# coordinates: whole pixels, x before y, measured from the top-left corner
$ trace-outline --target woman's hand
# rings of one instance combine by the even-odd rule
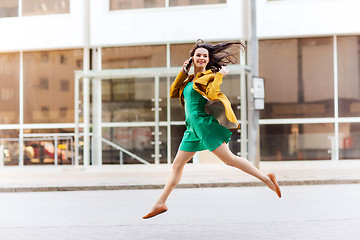
[[[226,76],[228,74],[229,70],[226,66],[222,66],[219,72],[220,73],[224,76]]]
[[[192,59],[190,57],[189,59],[185,61],[182,67],[181,71],[186,74],[188,74],[189,70],[190,70],[191,66],[190,60]],[[187,68],[187,67],[189,64],[190,62],[190,66]]]

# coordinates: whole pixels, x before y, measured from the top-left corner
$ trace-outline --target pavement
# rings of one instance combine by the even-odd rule
[[[101,190],[144,189],[158,189],[163,187],[171,170],[171,165],[166,164],[154,165],[114,165],[92,166],[87,167],[81,166],[7,166],[0,168],[0,192],[27,192],[50,191],[68,191]],[[261,162],[259,169],[265,173],[271,172],[275,173],[279,182],[280,186],[299,185],[342,184],[360,184],[360,160],[340,160],[338,161],[299,161],[277,162]],[[197,188],[222,187],[264,186],[262,182],[255,178],[235,168],[230,167],[220,162],[219,163],[203,164],[194,164],[190,163],[185,166],[182,178],[177,188]]]

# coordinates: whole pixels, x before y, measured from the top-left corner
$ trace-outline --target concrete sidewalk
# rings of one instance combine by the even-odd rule
[[[0,169],[0,192],[48,191],[102,190],[137,189],[155,189],[162,188],[171,170],[171,165],[114,165],[82,167],[68,166],[44,166],[4,167]],[[272,172],[276,174],[280,185],[338,184],[360,183],[360,161],[356,160],[352,161],[340,161],[336,162],[328,161],[303,161],[281,162],[262,162],[259,169],[265,173]],[[178,187],[180,188],[209,187],[230,187],[253,186],[264,186],[261,182],[255,178],[220,162],[212,164],[187,164],[184,170],[183,176]]]

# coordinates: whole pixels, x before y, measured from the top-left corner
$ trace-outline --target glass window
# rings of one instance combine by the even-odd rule
[[[224,93],[229,100],[231,104],[233,110],[235,114],[237,119],[241,119],[240,112],[241,114],[240,106],[240,102],[241,84],[240,75],[231,75],[230,76],[231,72],[230,70],[229,75],[224,76],[221,86],[221,92]]]
[[[190,50],[193,48],[194,44],[171,44],[170,47],[170,66],[172,67],[177,66],[181,67],[183,65],[184,61],[190,58]],[[180,67],[179,70],[180,72]]]
[[[167,121],[167,99],[169,96],[169,90],[167,86],[167,78],[160,78],[159,87],[159,97],[160,99],[159,106],[161,109],[159,112],[159,120],[162,121]]]
[[[112,69],[135,68],[162,67],[166,67],[166,45],[158,45],[156,46],[140,46],[122,47],[104,48],[102,51],[102,69]]]
[[[171,121],[185,121],[185,118],[184,109],[181,104],[179,98],[170,98],[171,117]],[[170,77],[170,85],[172,84],[175,79],[175,76],[171,76],[173,77]],[[180,69],[179,70],[180,72]]]
[[[18,15],[18,0],[1,0],[0,3],[0,18],[11,17],[17,17]]]
[[[0,124],[15,124],[19,123],[19,74],[20,58],[18,53],[1,53],[0,56],[0,118]]]
[[[331,160],[331,152],[328,150],[332,150],[332,138],[334,135],[334,124],[294,124],[264,125],[260,126],[261,161],[271,161],[294,160]]]
[[[169,0],[169,5],[172,6],[180,6],[195,5],[212,4],[222,4],[226,3],[226,0]]]
[[[43,15],[56,14],[70,13],[70,11],[69,0],[23,0],[22,3],[22,15],[25,16]]]
[[[167,163],[167,127],[161,127],[159,128],[160,132],[160,137],[159,135],[160,143],[159,151],[160,153],[160,163]]]
[[[102,109],[103,115],[102,122],[113,122],[154,121],[154,113],[152,109],[155,103],[151,100],[154,98],[154,78],[136,78],[134,79],[114,79],[102,81],[102,102],[103,100]]]
[[[19,139],[18,141],[19,134],[18,130],[0,130],[0,146],[2,146],[3,151],[1,154],[3,154],[4,160],[4,164],[5,166],[12,165],[18,165],[19,155]]]
[[[24,129],[24,133],[29,134],[33,133],[38,134],[44,134],[44,136],[37,136],[36,138],[28,137],[24,137],[24,165],[55,165],[55,157],[57,153],[57,160],[58,165],[68,165],[73,163],[74,155],[74,150],[72,146],[73,142],[73,137],[69,136],[57,136],[57,149],[55,142],[55,137],[46,136],[46,134],[63,133],[73,133],[75,129],[53,129],[49,130],[45,129]],[[82,154],[82,151],[79,152]]]
[[[261,118],[290,118],[313,117],[334,117],[334,109],[333,98],[334,92],[333,59],[333,42],[332,38],[310,38],[306,39],[265,40],[259,42],[259,62],[260,76],[265,78],[265,110],[261,112]]]
[[[360,36],[345,36],[343,37],[338,37],[337,43],[338,51],[338,83],[339,105],[339,117],[360,117]]]
[[[360,123],[340,123],[339,126],[339,147],[340,149],[339,154],[339,158],[342,159],[360,159],[360,151],[359,147],[360,143]]]
[[[151,141],[154,141],[154,137],[151,132],[154,132],[154,127],[125,127],[107,128],[103,128],[103,137],[120,146],[148,162],[154,163],[154,158],[151,157],[154,153],[154,146]],[[103,144],[103,155],[102,153],[103,164],[120,164],[119,150],[115,149],[107,144]],[[139,161],[124,153],[123,156],[123,164],[139,164]]]
[[[24,52],[24,123],[67,123],[74,122],[74,92],[73,88],[74,84],[74,70],[81,70],[77,62],[83,58],[83,50],[66,50],[62,51],[30,52]],[[64,111],[65,107],[68,110]]]
[[[110,0],[110,10],[120,10],[131,9],[148,8],[165,7],[165,1],[163,0]]]

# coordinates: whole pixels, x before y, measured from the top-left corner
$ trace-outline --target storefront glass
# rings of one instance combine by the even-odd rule
[[[262,125],[260,128],[260,141],[261,161],[271,161],[294,160],[331,160],[331,151],[334,151],[334,125],[330,123],[325,123],[323,124],[289,124],[267,125]]]
[[[171,44],[170,47],[170,66],[173,67],[179,67],[179,71],[183,65],[184,61],[190,58],[190,51],[193,47],[195,43],[191,43],[189,44]]]
[[[120,47],[102,48],[102,69],[113,69],[136,68],[163,67],[166,67],[166,45],[149,45],[147,46],[140,46]]]
[[[5,165],[3,166],[18,165],[19,157],[19,143],[18,139],[19,131],[17,130],[0,130],[0,154],[3,154],[2,158],[3,162],[0,163]]]
[[[154,132],[154,127],[147,126],[149,127],[125,127],[103,128],[103,137],[106,139],[127,150],[148,162],[154,163],[154,158],[151,157],[154,153],[154,145],[151,143],[154,141],[154,137],[152,133]],[[102,158],[103,164],[120,164],[120,154],[118,150],[106,144],[103,144],[103,149]],[[123,164],[140,164],[141,162],[124,153],[123,156]]]
[[[260,76],[265,79],[265,110],[261,112],[261,118],[265,119],[288,118],[307,118],[334,117],[334,81],[333,58],[333,41],[331,37],[325,37],[323,38],[286,39],[280,40],[263,40],[259,42],[259,62]]]
[[[19,70],[20,64],[19,53],[0,53],[0,124],[14,124],[19,123]]]
[[[1,0],[0,3],[0,18],[13,17],[17,17],[18,15],[18,0]]]
[[[24,165],[69,165],[74,164],[74,139],[73,137],[74,129],[24,129],[24,135],[25,133],[24,142]]]
[[[212,4],[225,4],[226,2],[226,0],[169,0],[169,5],[172,6],[180,6],[195,5]]]
[[[110,0],[110,10],[120,10],[133,9],[148,8],[165,7],[165,1],[163,0]]]
[[[22,0],[22,15],[25,16],[43,15],[58,14],[70,13],[70,0]]]
[[[167,86],[167,78],[160,78],[159,85],[159,108],[160,106],[159,113],[159,120],[162,121],[167,121],[167,100],[169,96],[169,90]]]
[[[338,64],[338,84],[339,106],[339,117],[360,117],[360,36],[344,36],[337,38]]]
[[[360,123],[342,123],[340,124],[339,125],[339,158],[342,159],[360,159],[360,151],[359,147],[360,143]]]
[[[155,115],[153,110],[154,104],[153,100],[155,91],[154,87],[154,78],[134,78],[132,79],[117,79],[103,80],[102,83],[102,111],[103,115],[102,120],[104,122],[133,122],[154,121],[155,119]]]
[[[83,61],[83,50],[57,50],[59,51],[24,52],[24,123],[69,123],[74,122],[74,70],[81,70]]]

